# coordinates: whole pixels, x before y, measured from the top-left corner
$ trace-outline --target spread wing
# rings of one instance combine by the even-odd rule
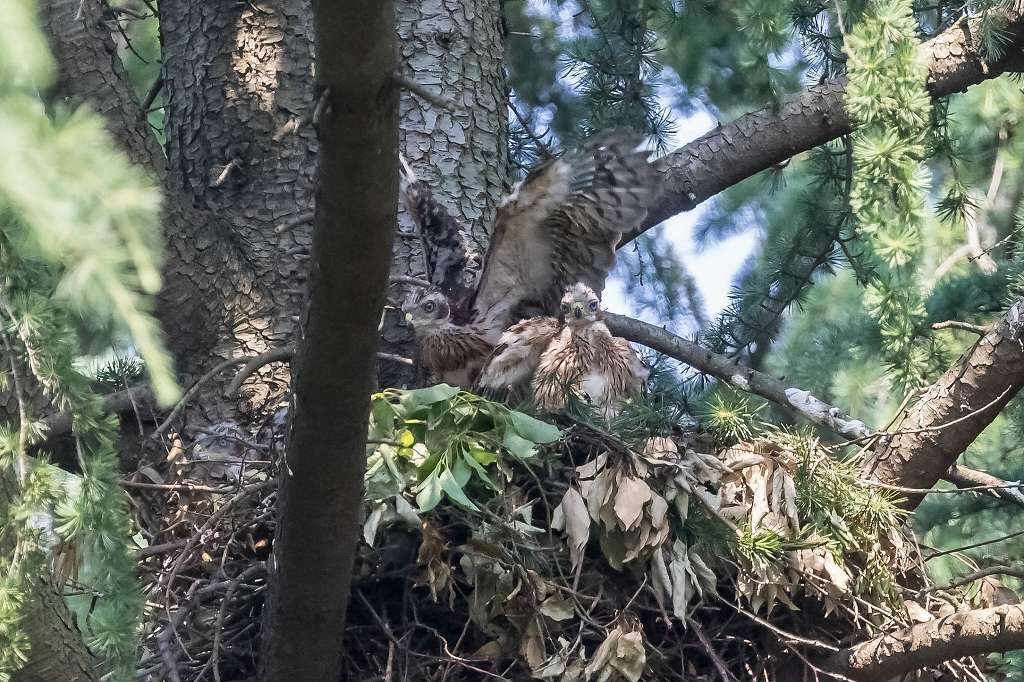
[[[559,321],[552,317],[537,317],[521,321],[504,332],[493,352],[482,369],[478,382],[482,395],[501,398],[513,402],[519,402],[526,398],[526,391],[540,362],[540,358],[560,329]]]
[[[401,183],[401,196],[408,213],[418,227],[422,239],[428,279],[432,285],[440,289],[448,298],[453,318],[460,321],[468,315],[467,305],[473,291],[465,283],[465,274],[467,266],[467,250],[462,234],[462,226],[436,198],[426,183],[419,180],[404,158],[400,155],[402,164]]]
[[[474,321],[485,326],[505,328],[515,319],[556,312],[559,299],[566,287],[581,280],[599,294],[615,258],[615,248],[623,233],[633,230],[643,218],[653,189],[653,171],[646,160],[647,153],[635,151],[642,138],[637,134],[618,131],[592,138],[586,145],[562,158],[544,163],[520,183],[500,207],[472,309]]]

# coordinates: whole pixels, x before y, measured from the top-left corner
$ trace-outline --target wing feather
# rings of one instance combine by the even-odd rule
[[[473,304],[473,320],[489,328],[506,328],[513,320],[538,315],[554,315],[564,288],[580,280],[600,294],[615,259],[615,247],[623,234],[635,228],[643,218],[653,190],[653,171],[646,159],[648,153],[635,150],[642,139],[638,134],[615,131],[591,139],[586,145],[562,158],[544,163],[519,184],[500,208]]]
[[[541,357],[553,339],[559,332],[560,326],[558,320],[552,317],[538,317],[524,320],[512,326],[503,334],[493,352],[483,367],[478,380],[478,384],[482,395],[519,402],[527,397],[526,391],[535,373]]]

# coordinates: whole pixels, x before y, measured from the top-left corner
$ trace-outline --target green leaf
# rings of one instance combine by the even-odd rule
[[[463,451],[461,456],[469,467],[474,470],[481,479],[493,490],[498,490],[498,486],[494,482],[479,461],[473,454],[472,448],[469,452]]]
[[[440,485],[444,492],[455,502],[473,511],[479,511],[479,509],[465,494],[462,488],[455,479],[451,471],[445,470],[439,476]]]
[[[518,411],[510,411],[510,415],[513,429],[522,437],[537,444],[543,444],[557,441],[561,436],[561,431],[555,426],[537,419]]]
[[[436,472],[432,472],[417,488],[416,502],[421,513],[427,512],[433,509],[441,500],[443,496],[442,485]]]
[[[532,459],[536,454],[536,446],[534,442],[529,441],[513,432],[507,431],[504,435],[502,446],[515,456],[521,459]]]
[[[481,447],[478,443],[469,443],[469,455],[478,463],[485,466],[492,464],[498,459],[498,455]]]
[[[375,397],[371,403],[371,411],[373,428],[376,434],[382,436],[390,432],[394,427],[394,422],[396,415],[394,408],[384,397],[379,398]]]
[[[400,401],[403,406],[410,411],[420,407],[431,405],[443,401],[449,400],[459,393],[459,389],[453,387],[446,384],[440,384],[430,387],[408,391],[403,394]]]
[[[472,476],[472,471],[470,467],[466,462],[465,457],[461,457],[456,460],[451,468],[452,477],[453,477],[460,487],[464,487]]]

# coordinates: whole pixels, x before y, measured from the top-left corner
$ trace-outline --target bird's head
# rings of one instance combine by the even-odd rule
[[[424,291],[417,298],[403,306],[403,310],[406,320],[412,323],[415,328],[419,330],[428,329],[446,323],[450,316],[450,306],[446,297],[440,290],[431,288]]]
[[[592,323],[601,319],[600,300],[591,288],[582,283],[578,283],[569,287],[565,292],[561,300],[561,315],[566,324],[575,325]]]

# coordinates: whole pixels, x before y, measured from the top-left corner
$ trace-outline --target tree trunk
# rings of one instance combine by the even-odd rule
[[[189,0],[167,0],[159,4],[164,82],[169,191],[200,210],[201,220],[169,222],[166,232],[167,262],[160,314],[185,381],[203,373],[219,360],[258,353],[293,342],[310,241],[310,225],[294,220],[312,210],[317,140],[309,119],[316,104],[313,94],[311,14],[307,0],[286,0],[274,4],[232,3],[196,3]],[[251,401],[261,405],[273,396],[280,396],[287,383],[286,369],[265,369],[261,381],[253,381]],[[222,416],[218,390],[210,391],[202,402],[212,421]],[[223,387],[223,377],[210,387]],[[290,229],[274,229],[288,222]]]
[[[393,4],[376,0],[355,0],[345,3],[320,0],[313,4],[316,25],[317,79],[326,103],[319,121],[319,185],[311,264],[310,295],[293,373],[292,416],[278,499],[278,522],[274,545],[275,566],[261,657],[260,680],[334,680],[340,677],[343,649],[344,621],[361,518],[367,425],[380,313],[386,288],[397,216],[398,174],[398,92],[393,76],[397,56]]]

